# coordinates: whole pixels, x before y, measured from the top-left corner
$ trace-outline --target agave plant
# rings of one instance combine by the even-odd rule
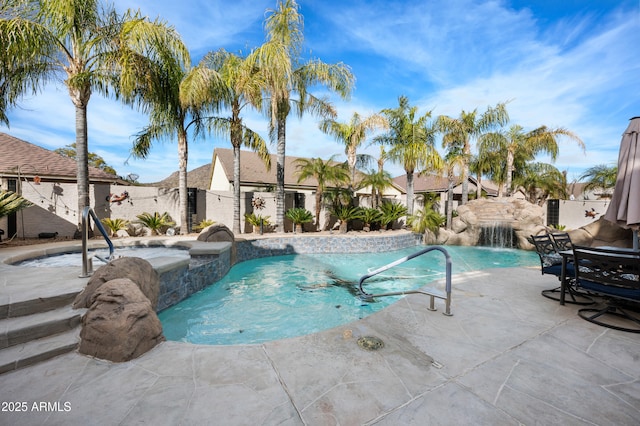
[[[371,228],[371,224],[380,223],[383,216],[383,213],[379,209],[375,208],[362,208],[360,214],[360,218],[364,223],[364,230],[368,232]]]
[[[353,220],[361,218],[361,208],[352,206],[338,205],[333,208],[332,213],[336,218],[340,220],[340,227],[339,229],[340,233],[346,233],[348,229],[348,223]]]
[[[29,207],[33,205],[32,203],[21,196],[13,192],[5,191],[0,191],[0,218],[7,216],[20,210]]]
[[[121,218],[117,218],[113,219],[109,218],[105,218],[101,220],[103,225],[109,229],[111,236],[115,235],[119,230],[126,229],[129,225],[129,221]]]
[[[285,216],[293,222],[295,227],[295,232],[302,232],[302,224],[311,222],[313,219],[313,214],[309,211],[303,208],[292,208],[286,211]]]
[[[199,222],[199,223],[194,226],[193,225],[193,230],[199,232],[215,223],[215,221],[208,219],[204,219]]]
[[[403,204],[386,201],[381,204],[380,209],[382,213],[382,217],[380,221],[383,229],[387,229],[390,223],[392,223],[407,214],[407,208]]]
[[[168,212],[165,212],[162,214],[155,212],[152,214],[145,212],[135,217],[139,218],[137,222],[147,228],[151,230],[151,235],[157,235],[164,229],[175,225],[175,222],[171,218]]]

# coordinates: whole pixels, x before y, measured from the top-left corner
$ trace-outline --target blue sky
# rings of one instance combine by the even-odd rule
[[[570,129],[586,143],[586,154],[573,141],[561,140],[560,154],[554,166],[567,171],[569,180],[577,179],[589,166],[616,163],[621,136],[631,117],[640,115],[640,60],[637,54],[640,43],[640,0],[529,0],[407,0],[298,0],[305,20],[305,52],[329,63],[343,62],[351,67],[357,81],[349,101],[331,95],[340,121],[348,121],[355,110],[362,115],[397,106],[398,96],[404,95],[423,112],[457,117],[462,110],[483,112],[490,105],[509,100],[510,124],[519,124],[529,131],[541,125]],[[161,17],[177,28],[190,50],[195,64],[207,52],[223,48],[231,52],[248,51],[264,42],[263,22],[266,10],[276,7],[276,0],[137,0],[116,0],[117,9],[135,8],[152,18]],[[142,183],[161,180],[177,169],[177,143],[157,141],[147,160],[128,159],[132,136],[146,124],[146,116],[94,93],[88,106],[89,150],[100,155],[122,175],[136,173]],[[9,112],[10,128],[0,126],[1,131],[52,150],[74,142],[74,109],[63,84],[51,84],[39,95],[25,98],[20,107]],[[287,131],[287,155],[327,158],[336,153],[344,157],[344,147],[319,131],[316,118],[309,116],[289,119]],[[211,161],[214,147],[230,148],[228,140],[211,137],[189,141],[189,171]],[[244,122],[267,138],[267,120],[257,113],[247,113]],[[403,174],[400,167],[389,164],[385,167],[395,175]],[[367,147],[361,151],[376,155],[378,147]]]

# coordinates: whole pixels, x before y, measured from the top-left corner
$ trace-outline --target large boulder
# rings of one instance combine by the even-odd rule
[[[103,284],[112,280],[122,278],[127,278],[134,282],[148,299],[155,310],[158,300],[160,288],[160,281],[159,276],[148,261],[135,257],[123,257],[112,261],[96,270],[88,282],[84,290],[75,297],[73,308],[89,308],[94,294]]]
[[[226,226],[222,224],[214,224],[203,229],[200,233],[197,238],[198,241],[211,242],[232,242],[231,255],[231,263],[235,265],[236,259],[236,248],[235,237],[232,231]]]
[[[83,317],[79,352],[91,356],[115,362],[125,362],[138,357],[154,347],[165,339],[162,333],[162,325],[149,300],[141,291],[136,283],[126,278],[122,278],[109,281],[100,286],[92,295],[90,308]]]
[[[568,232],[573,243],[577,245],[586,246],[603,246],[626,247],[632,247],[632,231],[629,229],[625,229],[601,217],[599,219],[578,229],[574,230]]]

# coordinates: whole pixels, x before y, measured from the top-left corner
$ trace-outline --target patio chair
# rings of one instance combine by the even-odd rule
[[[564,232],[562,233],[555,233],[549,234],[555,246],[557,252],[568,250],[573,250],[573,244],[570,237],[568,233]]]
[[[533,244],[540,259],[541,265],[541,273],[555,275],[560,281],[562,278],[562,266],[563,258],[558,249],[556,244],[553,239],[548,233],[543,235],[530,235],[530,240]],[[566,285],[568,298],[565,294],[565,303],[581,305],[589,305],[594,303],[593,299],[582,292],[577,291],[573,284],[573,278],[575,274],[573,261],[566,260],[566,264],[565,279],[568,281]],[[562,285],[555,288],[544,290],[540,293],[545,297],[557,301],[561,301],[561,293]],[[559,236],[558,240],[563,242],[563,238]]]
[[[588,321],[605,327],[628,332],[640,333],[640,254],[626,250],[613,250],[574,246],[574,261],[580,266],[575,269],[575,282],[577,286],[603,297],[605,303],[601,306],[580,309],[577,315]]]

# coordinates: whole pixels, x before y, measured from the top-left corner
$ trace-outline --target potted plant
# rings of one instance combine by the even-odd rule
[[[164,229],[175,225],[175,223],[171,218],[168,212],[165,212],[162,214],[155,212],[152,214],[145,212],[141,214],[136,216],[138,219],[137,223],[138,223],[149,229],[151,231],[151,235],[159,235]]]
[[[348,230],[348,222],[355,219],[359,219],[361,216],[361,210],[359,207],[355,207],[342,205],[339,205],[333,208],[332,213],[340,221],[339,230],[340,233],[346,233]]]
[[[264,227],[271,225],[269,221],[270,216],[257,215],[254,213],[246,213],[245,218],[249,224],[253,225],[254,233],[258,232],[261,234],[263,233]]]
[[[294,224],[294,232],[303,232],[303,224],[311,222],[313,219],[313,214],[309,211],[303,208],[292,208],[287,210],[285,214],[287,218],[291,220]]]

